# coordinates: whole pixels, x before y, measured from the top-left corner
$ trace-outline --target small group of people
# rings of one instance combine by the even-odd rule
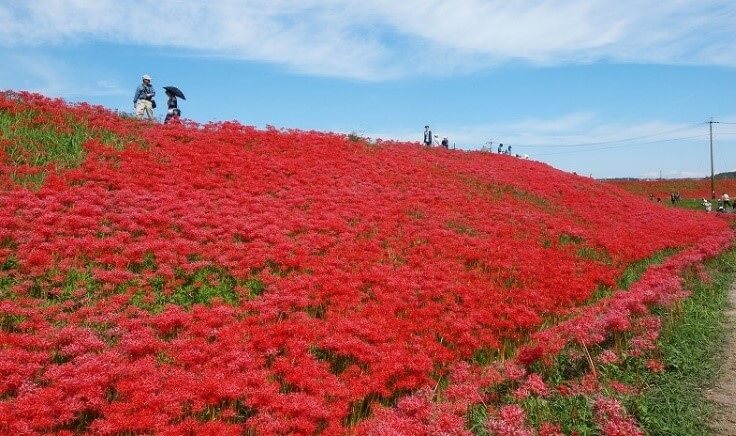
[[[438,135],[433,135],[432,131],[429,125],[425,125],[422,144],[426,147],[431,147],[436,144],[441,147],[449,149],[449,141],[447,137],[444,137],[438,144],[437,141]],[[498,147],[497,154],[503,154],[525,159],[529,159],[529,155],[516,155],[512,154],[512,147],[510,144],[505,150],[502,142]],[[491,149],[492,142],[488,141],[489,148],[482,147],[481,151],[487,151],[492,152],[492,147]]]
[[[499,143],[497,149],[497,153],[500,154],[512,156],[526,160],[530,159],[529,155],[525,154],[521,155],[512,153],[512,147],[510,144],[505,150],[503,143]],[[485,144],[488,144],[488,148],[484,147],[480,150],[483,151],[493,152],[492,146],[493,142],[494,141],[490,141]]]
[[[424,146],[429,147],[433,146],[436,141],[434,140],[439,137],[437,135],[433,135],[429,125],[425,126],[423,141]],[[449,149],[449,141],[447,137],[444,137],[438,145],[444,148]]]
[[[721,212],[724,213],[728,211],[729,208],[732,212],[734,206],[730,200],[730,196],[726,193],[722,193],[724,194],[718,199],[717,204],[717,212]],[[702,203],[702,204],[706,212],[712,212],[712,203],[704,197]]]
[[[512,147],[510,144],[506,150],[504,150],[504,146],[503,143],[499,143],[498,150],[497,148],[497,153],[500,154],[512,155]]]
[[[153,79],[147,74],[142,75],[142,82],[137,88],[135,92],[133,101],[134,103],[135,117],[142,120],[145,116],[148,120],[154,120],[154,110],[156,106],[155,98],[156,92],[151,83]],[[178,119],[182,114],[178,106],[177,96],[184,98],[180,90],[175,87],[168,86],[164,87],[166,96],[168,97],[167,104],[167,114],[163,123],[167,123],[174,119]]]
[[[681,200],[681,196],[679,191],[675,192],[671,192],[670,197],[672,205],[674,205],[679,204]]]

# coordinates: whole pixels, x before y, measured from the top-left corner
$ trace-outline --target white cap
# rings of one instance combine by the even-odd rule
[[[143,80],[151,80],[151,77],[149,75],[145,74],[142,77]]]

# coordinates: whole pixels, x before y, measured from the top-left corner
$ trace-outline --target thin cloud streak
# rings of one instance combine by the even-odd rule
[[[707,135],[707,126],[703,123],[673,123],[653,121],[636,124],[621,124],[604,122],[591,112],[578,112],[551,119],[530,118],[506,123],[495,123],[467,126],[450,126],[443,128],[435,128],[434,133],[441,137],[445,136],[465,149],[478,149],[488,141],[493,140],[494,144],[502,143],[512,145],[520,150],[539,152],[563,151],[577,148],[579,152],[589,148],[610,145],[633,146],[638,144],[670,141],[683,137]],[[422,131],[380,132],[366,133],[368,137],[411,141],[420,141]]]
[[[64,62],[48,57],[31,56],[18,54],[5,54],[6,65],[4,69],[0,71],[0,83],[11,84],[13,89],[21,89],[42,94],[47,96],[69,98],[73,99],[80,98],[111,96],[122,96],[130,93],[128,89],[124,89],[119,83],[112,79],[100,77],[105,73],[88,71],[82,80],[78,79],[79,75],[74,73],[73,68]],[[90,82],[89,77],[98,76]]]
[[[93,41],[175,48],[237,59],[278,64],[300,73],[364,80],[382,80],[417,75],[454,74],[490,68],[506,62],[522,61],[546,65],[605,61],[622,62],[736,66],[736,3],[729,0],[684,0],[663,3],[651,0],[626,0],[614,3],[606,0],[493,1],[485,0],[284,0],[214,0],[206,3],[192,0],[165,1],[137,0],[122,2],[111,0],[37,0],[0,5],[0,46],[21,47],[37,44],[78,44]]]

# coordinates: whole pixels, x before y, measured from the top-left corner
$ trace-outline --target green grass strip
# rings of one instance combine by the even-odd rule
[[[43,184],[47,170],[46,166],[51,164],[58,168],[73,168],[78,166],[84,161],[85,155],[84,142],[94,138],[117,149],[122,149],[128,138],[124,139],[109,131],[89,128],[84,120],[75,120],[71,115],[67,117],[65,126],[61,128],[55,126],[43,117],[47,116],[29,109],[13,113],[0,109],[0,144],[11,165],[23,165],[39,168],[39,172],[31,174],[10,174],[17,184],[37,189]]]
[[[39,123],[34,121],[35,115],[33,111],[28,111],[12,114],[0,110],[0,137],[7,140],[5,144],[5,151],[11,163],[35,166],[42,166],[50,163],[54,163],[62,167],[74,167],[79,165],[83,159],[83,143],[92,136],[83,125],[70,123],[69,129],[65,131],[58,130],[50,124],[43,122]]]
[[[703,388],[714,382],[714,377],[722,359],[722,352],[726,337],[726,309],[728,305],[728,292],[736,277],[736,249],[732,249],[707,262],[706,266],[712,278],[711,283],[703,283],[694,275],[686,276],[686,282],[693,295],[684,301],[681,312],[672,313],[665,317],[665,323],[660,341],[662,348],[662,357],[667,369],[661,374],[646,373],[644,383],[647,387],[642,394],[634,399],[632,411],[647,432],[653,435],[698,435],[711,434],[706,425],[713,409],[704,395]]]

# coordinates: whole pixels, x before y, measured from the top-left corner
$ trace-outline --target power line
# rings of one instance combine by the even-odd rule
[[[571,144],[554,144],[532,145],[517,145],[512,143],[511,145],[515,145],[520,147],[539,148],[552,148],[556,147],[560,148],[571,147],[580,147],[601,145],[614,144],[634,141],[651,138],[677,132],[688,129],[692,129],[702,123],[692,123],[692,124],[661,132],[616,140],[583,143]]]
[[[630,147],[636,147],[646,145],[658,144],[662,143],[680,141],[706,137],[702,134],[697,135],[675,138],[664,139],[655,141],[641,142],[643,143],[613,145],[608,147],[603,147],[578,150],[572,150],[548,153],[534,154],[537,156],[547,156],[564,154],[579,153],[598,151]]]
[[[631,144],[624,144],[624,143],[668,134],[693,128],[705,124],[709,124],[711,121],[704,122],[693,123],[673,129],[650,134],[616,140],[584,143],[568,144],[555,144],[525,145],[513,143],[509,144],[519,148],[528,149],[553,148],[580,147],[590,147],[598,145],[612,145],[608,147],[601,147],[578,150],[573,150],[545,153],[535,153],[536,156],[546,156],[606,150],[627,147],[632,147],[693,139],[699,138],[703,138],[703,134],[675,138],[671,138]],[[736,135],[736,132],[717,132],[722,135]],[[712,122],[720,124],[736,125],[736,122]]]

